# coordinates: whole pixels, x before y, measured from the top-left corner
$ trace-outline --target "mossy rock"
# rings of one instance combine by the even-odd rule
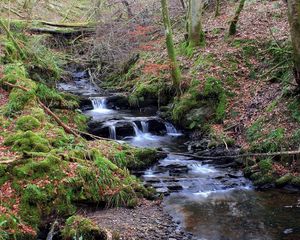
[[[106,231],[102,229],[98,226],[91,220],[87,218],[77,215],[76,215],[67,219],[65,226],[62,231],[62,235],[63,239],[68,240],[107,240],[108,238]]]
[[[299,187],[300,187],[300,177],[299,176],[297,177],[293,177],[290,183],[294,186]]]
[[[277,185],[275,186],[281,187],[289,183],[293,178],[294,177],[290,174],[285,174],[285,175],[276,180],[275,184]]]
[[[39,120],[34,117],[30,115],[26,115],[19,118],[16,123],[16,129],[24,131],[33,130],[39,128],[41,125],[39,121]]]
[[[50,150],[50,145],[47,139],[46,139],[42,136],[31,131],[27,131],[25,132],[21,132],[9,137],[5,140],[4,144],[8,146],[12,146],[13,151],[28,152],[49,152]]]
[[[158,161],[160,157],[156,150],[152,149],[137,149],[134,153],[135,160],[133,161],[129,161],[127,164],[127,168],[131,170],[140,170],[145,168]]]
[[[257,178],[253,183],[254,185],[259,187],[263,186],[267,184],[270,184],[274,182],[274,177],[270,175],[259,175],[261,176]]]

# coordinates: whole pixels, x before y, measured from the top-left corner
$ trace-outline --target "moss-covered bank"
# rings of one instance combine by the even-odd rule
[[[0,108],[0,146],[2,155],[0,161],[0,188],[1,192],[0,223],[0,233],[1,239],[35,239],[42,221],[53,216],[64,218],[73,215],[76,211],[78,203],[94,204],[100,207],[115,207],[119,206],[134,207],[140,198],[146,197],[153,198],[153,190],[144,188],[136,177],[132,176],[127,169],[140,169],[157,160],[157,156],[155,150],[138,150],[125,145],[104,141],[89,142],[82,138],[67,133],[61,124],[45,111],[41,103],[47,106],[66,125],[73,129],[85,130],[86,118],[74,109],[78,106],[78,100],[74,96],[57,92],[53,87],[62,73],[60,57],[44,46],[41,38],[35,43],[38,49],[32,49],[32,42],[36,37],[28,38],[20,33],[13,33],[18,43],[23,46],[25,58],[18,51],[8,38],[1,35],[1,47],[5,54],[1,55],[0,78],[0,86],[7,95],[3,96],[3,104]],[[87,229],[93,225],[89,222],[80,221],[76,234],[68,230],[68,226],[77,224],[77,217],[68,219],[63,235],[65,239],[72,239],[76,236],[90,236]],[[93,236],[98,236],[95,231],[101,235],[101,231],[94,229]]]

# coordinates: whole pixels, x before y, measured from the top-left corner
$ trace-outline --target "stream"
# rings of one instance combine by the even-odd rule
[[[298,191],[280,189],[266,190],[255,190],[250,181],[243,177],[242,171],[231,167],[224,163],[208,160],[201,161],[173,154],[174,152],[183,153],[187,152],[187,137],[170,123],[158,117],[155,111],[147,111],[143,112],[123,109],[111,103],[110,97],[100,92],[85,79],[83,74],[76,74],[74,83],[59,84],[58,89],[86,97],[90,102],[90,107],[84,108],[84,114],[91,117],[89,128],[90,132],[101,137],[108,137],[121,142],[126,142],[137,147],[147,147],[160,148],[167,152],[172,152],[167,157],[145,171],[136,174],[140,176],[145,185],[152,186],[160,193],[164,194],[163,207],[183,229],[193,234],[194,238],[212,240],[239,239],[286,239],[293,240],[300,239],[300,195]]]

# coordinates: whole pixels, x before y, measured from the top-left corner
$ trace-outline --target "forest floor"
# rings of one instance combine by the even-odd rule
[[[206,46],[189,52],[184,46],[184,21],[175,21],[174,34],[179,63],[183,73],[182,87],[182,96],[170,99],[166,117],[185,128],[192,136],[203,137],[203,132],[216,142],[212,146],[221,145],[226,150],[227,145],[237,145],[246,151],[267,152],[294,150],[299,148],[300,136],[300,103],[292,78],[286,7],[282,0],[248,2],[240,17],[237,35],[227,38],[228,22],[236,6],[232,3],[223,4],[220,17],[215,18],[212,9],[205,13],[203,25],[206,33]],[[0,170],[1,201],[0,216],[0,233],[8,234],[8,239],[17,233],[32,236],[36,234],[43,214],[52,215],[52,209],[58,209],[59,214],[68,215],[74,214],[75,202],[84,201],[116,206],[135,206],[138,198],[148,195],[152,192],[141,187],[139,182],[126,171],[122,170],[124,163],[118,159],[125,160],[125,167],[131,161],[139,164],[141,160],[136,158],[137,152],[128,146],[123,147],[103,141],[99,141],[92,144],[68,134],[42,109],[36,98],[31,96],[30,102],[10,115],[12,109],[21,107],[14,102],[26,94],[18,89],[12,89],[5,86],[0,89],[0,158],[2,162]],[[134,50],[140,54],[140,58],[128,71],[124,76],[118,75],[116,79],[102,83],[117,91],[127,92],[133,104],[143,100],[146,95],[156,96],[158,101],[165,96],[161,89],[170,89],[172,84],[169,73],[169,66],[162,26],[146,26],[138,23],[126,30],[130,38],[122,37],[126,40],[141,40]],[[31,46],[30,58],[25,61],[16,53],[12,43],[0,44],[0,57],[6,57],[0,69],[0,77],[15,84],[32,88],[37,94],[45,94],[44,102],[51,106],[55,103],[66,109],[56,109],[55,113],[67,124],[80,128],[87,123],[78,113],[72,110],[74,99],[56,92],[45,86],[45,79],[43,73],[50,72],[50,76],[55,75],[56,68],[52,66],[53,54],[47,59],[48,51],[36,49],[34,43],[40,44],[42,38],[34,42],[36,36],[26,31],[24,44],[27,51]],[[161,206],[145,201],[135,209],[114,209],[86,214],[102,226],[119,230],[124,239],[134,236],[147,238],[147,232],[151,232],[151,236],[164,235],[182,239],[189,238],[180,231],[162,211]],[[260,176],[263,184],[272,182],[287,175],[289,183],[299,186],[299,170],[294,157],[288,158],[259,159],[267,163],[267,170],[254,162],[254,170],[260,169],[264,173]],[[66,19],[73,21],[80,16],[81,12],[73,9],[81,9],[88,16],[93,9],[82,6],[67,8],[72,1],[52,5],[48,13],[41,10],[43,6],[34,10],[33,16],[42,20],[62,21]],[[219,98],[212,105],[220,106],[221,118],[217,120],[209,115],[207,122],[199,121],[200,117],[193,115],[195,111],[201,109],[204,89],[212,79],[220,89],[223,103]],[[37,126],[31,126],[30,136],[22,135],[21,140],[10,138],[27,132],[17,128],[17,122],[31,114],[31,110]],[[20,16],[32,14],[14,6]],[[35,67],[42,78],[32,79],[37,76],[29,72]],[[92,41],[92,37],[83,38],[83,48]],[[191,120],[182,126],[182,117],[190,116]],[[2,17],[6,18],[12,15],[2,10]],[[6,161],[22,160],[5,166]],[[25,65],[26,73],[18,75]],[[149,215],[154,216],[156,220],[144,218]],[[23,36],[17,41],[23,44]],[[25,138],[33,142],[20,141]],[[5,48],[13,51],[3,52]],[[81,120],[75,124],[74,119]],[[35,150],[43,147],[41,152]],[[6,73],[2,73],[5,65]],[[139,228],[131,228],[135,224]],[[43,64],[44,57],[47,67]],[[62,15],[60,11],[68,12]],[[101,179],[100,183],[94,179]]]

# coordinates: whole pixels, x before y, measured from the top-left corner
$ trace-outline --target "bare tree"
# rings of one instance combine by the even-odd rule
[[[293,48],[294,71],[295,80],[300,87],[300,1],[298,0],[288,0],[288,12],[290,28],[292,42]]]
[[[188,21],[188,39],[189,47],[202,46],[206,45],[205,44],[205,36],[204,32],[202,28],[202,19],[201,21],[202,14],[203,4],[202,0],[189,0]]]
[[[163,21],[165,29],[166,42],[168,54],[170,60],[171,68],[171,72],[173,81],[173,85],[176,89],[178,91],[180,86],[181,76],[181,72],[178,65],[176,58],[176,56],[173,39],[173,35],[170,20],[168,6],[167,0],[161,0],[162,10]]]
[[[234,16],[231,21],[230,23],[229,32],[229,36],[231,36],[235,34],[236,33],[237,23],[239,19],[240,14],[242,11],[244,7],[245,1],[247,0],[240,0],[238,7],[235,12]]]

